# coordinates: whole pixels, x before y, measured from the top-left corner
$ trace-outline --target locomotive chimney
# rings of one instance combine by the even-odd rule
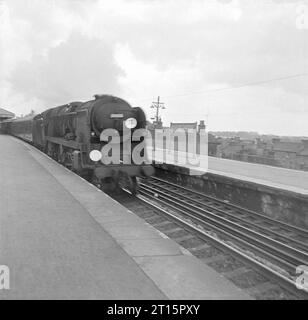
[[[97,100],[103,97],[103,95],[101,94],[96,94],[92,97],[96,98],[94,99]]]

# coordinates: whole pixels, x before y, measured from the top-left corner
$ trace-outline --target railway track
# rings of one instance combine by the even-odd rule
[[[241,273],[249,273],[245,266],[249,266],[262,278],[257,285],[253,279],[251,285],[247,284],[250,280],[245,281],[244,287],[258,298],[262,298],[261,292],[268,290],[276,292],[269,298],[284,298],[290,294],[289,298],[308,299],[308,292],[298,289],[295,284],[296,278],[295,269],[300,265],[308,265],[308,231],[272,219],[257,213],[183,187],[158,178],[152,178],[140,182],[139,196],[135,197],[130,196],[126,197],[117,197],[119,201],[144,218],[151,223],[161,231],[172,237],[182,245],[188,243],[187,247],[194,255],[199,256],[207,263],[223,270],[227,277],[232,278],[235,274],[236,281],[242,282]],[[203,251],[214,251],[214,256],[203,258]],[[168,220],[174,226],[168,227]],[[281,296],[280,292],[289,292]],[[220,267],[221,264],[228,267]],[[257,274],[252,278],[258,278]]]

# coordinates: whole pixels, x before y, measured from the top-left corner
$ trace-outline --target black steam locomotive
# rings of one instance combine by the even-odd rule
[[[136,193],[138,188],[137,177],[153,175],[154,171],[146,156],[146,149],[141,150],[141,162],[136,163],[131,157],[135,148],[142,143],[144,145],[144,137],[140,139],[143,143],[132,138],[135,131],[146,127],[146,118],[142,108],[133,108],[125,101],[117,97],[106,95],[94,95],[95,99],[87,102],[75,102],[49,109],[38,115],[31,117],[6,121],[1,124],[2,131],[28,141],[51,157],[104,189],[113,189],[119,187],[128,188],[132,193]]]

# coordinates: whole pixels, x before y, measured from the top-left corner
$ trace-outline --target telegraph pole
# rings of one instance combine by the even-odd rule
[[[159,95],[156,102],[152,102],[152,104],[151,108],[155,108],[156,110],[156,112],[155,121],[157,127],[160,121],[161,123],[161,118],[159,116],[159,109],[165,109],[164,103],[160,102],[160,97]]]

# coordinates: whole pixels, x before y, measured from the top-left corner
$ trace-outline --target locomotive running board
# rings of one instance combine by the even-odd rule
[[[61,138],[46,136],[46,140],[56,144],[62,145],[66,147],[75,149],[79,149],[79,144],[76,142],[72,140],[66,140],[62,138]]]

